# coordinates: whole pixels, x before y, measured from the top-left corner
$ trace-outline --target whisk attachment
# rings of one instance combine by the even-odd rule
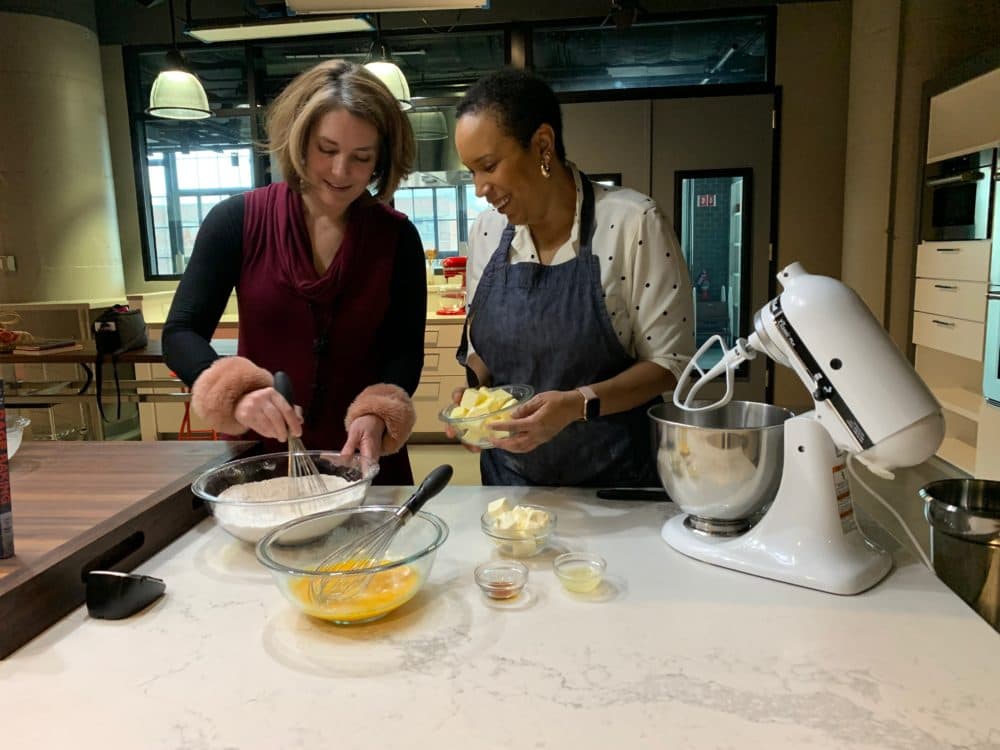
[[[306,451],[305,447],[300,438],[289,435],[287,443],[288,447],[288,476],[293,479],[296,490],[301,496],[308,496],[322,494],[327,491],[327,486],[314,462]],[[295,405],[294,391],[290,377],[284,371],[279,371],[274,374],[274,388],[291,406]]]
[[[316,567],[317,572],[331,571],[332,575],[316,577],[311,586],[312,599],[318,603],[350,598],[360,593],[368,584],[374,574],[364,574],[359,571],[376,568],[385,562],[385,556],[395,535],[402,526],[419,511],[426,502],[445,488],[453,474],[453,466],[444,464],[431,471],[408,499],[391,514],[390,518],[372,530],[348,541],[334,549]]]

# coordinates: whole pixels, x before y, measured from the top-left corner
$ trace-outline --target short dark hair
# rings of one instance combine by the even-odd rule
[[[524,70],[507,68],[483,76],[469,88],[457,106],[455,117],[459,118],[466,114],[477,114],[485,111],[494,115],[502,130],[519,142],[526,149],[530,147],[532,137],[541,125],[547,123],[554,130],[556,157],[563,162],[566,157],[563,139],[561,110],[557,97],[549,85],[539,77]]]

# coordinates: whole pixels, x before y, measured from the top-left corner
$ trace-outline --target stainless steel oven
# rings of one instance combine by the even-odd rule
[[[979,240],[990,238],[990,212],[994,180],[995,149],[988,149],[928,164],[925,168],[923,199],[921,207],[921,239],[925,241]]]

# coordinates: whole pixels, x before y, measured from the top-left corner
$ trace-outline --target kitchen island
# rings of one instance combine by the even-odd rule
[[[681,556],[660,540],[660,526],[677,509],[671,504],[596,500],[593,490],[450,487],[426,505],[452,529],[423,590],[403,608],[372,624],[343,628],[307,618],[287,603],[247,547],[206,519],[138,569],[165,580],[168,594],[139,616],[116,622],[93,620],[80,608],[0,663],[3,744],[11,747],[138,748],[601,748],[897,748],[901,749],[1000,748],[1000,636],[925,568],[894,549],[898,567],[878,587],[855,597],[839,597],[720,569]],[[527,592],[507,605],[485,599],[473,581],[473,567],[495,554],[478,523],[486,502],[505,494],[510,501],[543,504],[559,514],[553,547],[530,559]],[[550,569],[553,555],[567,549],[594,551],[608,559],[607,581],[591,596],[564,592]],[[369,501],[401,503],[409,488],[373,488]]]

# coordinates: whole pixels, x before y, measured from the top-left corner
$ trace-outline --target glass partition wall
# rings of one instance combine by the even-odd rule
[[[513,35],[511,26],[383,32],[383,43],[409,82],[414,109],[409,113],[419,147],[416,169],[396,194],[395,206],[414,220],[426,248],[437,250],[440,257],[463,252],[472,221],[489,206],[476,193],[454,149],[454,107],[462,92],[476,79],[517,59],[525,59],[559,91],[583,93],[596,100],[614,99],[632,88],[631,96],[669,96],[668,90],[700,86],[696,94],[742,86],[756,87],[773,84],[774,13],[770,10],[710,17],[647,18],[624,30],[604,21],[551,23]],[[372,57],[373,34],[350,34],[238,44],[182,46],[186,62],[203,83],[214,117],[195,121],[161,120],[144,114],[151,86],[164,61],[165,48],[131,47],[124,51],[147,279],[178,278],[185,268],[199,225],[210,208],[223,199],[280,178],[260,146],[266,141],[262,112],[290,79],[324,59],[341,58],[363,63]]]
[[[749,333],[749,276],[752,255],[751,240],[751,222],[752,171],[746,169],[677,172],[678,210],[675,217],[678,237],[691,277],[694,299],[696,348],[713,336],[720,335],[727,349],[732,348],[736,339]],[[714,346],[698,362],[706,370],[718,362],[723,351]]]

